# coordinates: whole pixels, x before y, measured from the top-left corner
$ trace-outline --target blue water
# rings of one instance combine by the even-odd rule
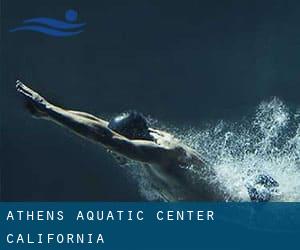
[[[273,201],[300,201],[300,124],[300,109],[292,110],[283,102],[277,98],[260,103],[251,115],[243,117],[238,121],[232,122],[224,120],[217,121],[207,124],[205,129],[178,129],[169,128],[169,131],[173,133],[186,144],[195,149],[213,166],[217,174],[220,192],[225,193],[228,200],[245,201],[249,201],[249,197],[245,185],[253,180],[255,176],[260,173],[267,173],[280,183],[279,192],[273,197]],[[139,186],[141,194],[148,200],[155,200],[161,198],[160,190],[156,189],[151,182],[151,179],[143,167],[132,165],[130,174],[137,182]],[[215,182],[216,180],[209,176],[203,177],[200,172],[197,166],[191,166],[189,170],[194,179],[201,179],[205,178],[207,182]]]

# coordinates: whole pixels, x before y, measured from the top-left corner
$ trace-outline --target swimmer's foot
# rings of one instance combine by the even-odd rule
[[[262,202],[264,202],[272,200],[275,196],[279,194],[278,190],[279,184],[278,182],[269,175],[265,174],[259,174],[254,180],[252,183],[247,183],[246,185],[248,192],[251,201]]]
[[[47,102],[44,98],[34,91],[21,82],[22,81],[17,80],[16,83],[16,89],[25,99],[25,105],[28,110],[35,118],[39,118],[47,116],[46,112],[44,112],[48,103]]]

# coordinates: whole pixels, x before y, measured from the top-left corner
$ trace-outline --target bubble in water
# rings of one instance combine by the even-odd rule
[[[245,185],[250,182],[259,174],[267,174],[274,178],[279,184],[279,194],[273,199],[277,201],[300,201],[300,169],[299,165],[300,153],[300,135],[299,110],[293,114],[283,102],[277,98],[274,98],[269,101],[262,102],[258,107],[254,115],[239,122],[234,122],[221,121],[214,125],[210,125],[207,129],[201,130],[194,129],[184,130],[176,129],[176,136],[181,139],[184,143],[198,151],[209,164],[213,166],[217,174],[217,181],[220,185],[219,190],[227,195],[228,199],[239,201],[249,201],[249,196]],[[141,167],[135,167],[131,164],[131,173],[137,181],[141,192],[146,198],[151,200],[159,198],[161,191],[151,184],[151,176]],[[200,172],[191,167],[189,170],[194,181],[202,177]],[[215,182],[215,180],[208,176],[207,181]]]

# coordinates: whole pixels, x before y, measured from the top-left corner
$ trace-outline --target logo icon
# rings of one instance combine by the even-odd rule
[[[78,13],[74,10],[70,9],[65,12],[65,20],[59,20],[51,18],[44,17],[40,17],[31,19],[27,19],[23,21],[23,25],[17,27],[10,30],[10,32],[25,31],[30,31],[42,33],[50,36],[59,37],[65,37],[77,35],[82,32],[85,25],[85,23],[74,23],[77,21]]]

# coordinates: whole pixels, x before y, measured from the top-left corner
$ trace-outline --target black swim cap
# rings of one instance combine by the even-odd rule
[[[153,139],[149,132],[148,128],[149,128],[147,119],[146,119],[144,115],[138,112],[134,111],[130,111],[128,112],[124,112],[110,120],[108,127],[112,130],[130,139],[134,139],[153,140]]]

